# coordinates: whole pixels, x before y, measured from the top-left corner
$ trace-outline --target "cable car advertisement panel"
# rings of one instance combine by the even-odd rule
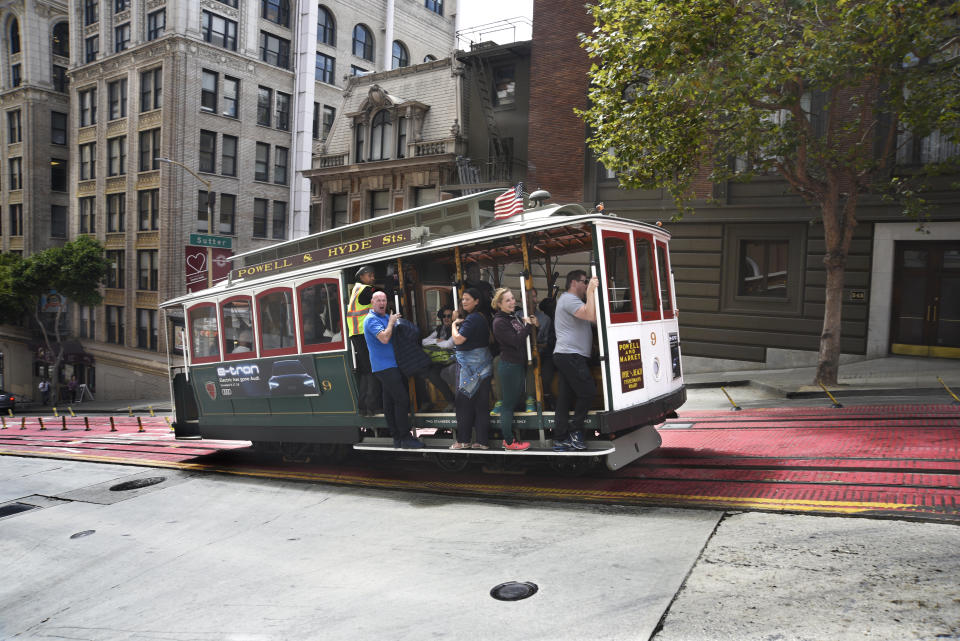
[[[605,349],[612,410],[625,409],[671,393],[683,384],[679,369],[678,345],[671,354],[671,335],[677,335],[677,321],[673,316],[672,299],[666,302],[670,309],[670,316],[665,318],[658,277],[658,259],[666,259],[668,236],[627,229],[622,230],[605,226],[599,229],[601,313],[605,324]],[[664,263],[662,274],[666,274],[670,264]],[[672,294],[668,287],[665,296]],[[652,248],[663,249],[656,253]]]

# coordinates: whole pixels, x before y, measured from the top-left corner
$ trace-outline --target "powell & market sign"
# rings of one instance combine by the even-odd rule
[[[323,248],[298,255],[280,258],[260,264],[233,269],[231,273],[231,279],[246,279],[255,278],[295,269],[315,263],[321,263],[379,249],[388,248],[413,241],[421,237],[425,228],[409,228],[372,237]]]

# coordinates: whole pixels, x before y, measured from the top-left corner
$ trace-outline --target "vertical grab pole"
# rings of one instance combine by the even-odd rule
[[[601,379],[603,388],[602,395],[605,412],[609,410],[608,397],[608,386],[607,369],[606,348],[604,342],[604,332],[601,331],[602,319],[602,309],[600,297],[601,287],[599,284],[595,296],[595,310],[597,325],[599,356],[601,363]],[[597,277],[598,273],[597,261],[591,263],[591,277]],[[602,278],[600,282],[602,285]]]
[[[521,277],[520,285],[522,298],[522,308],[524,311],[524,317],[528,317],[527,286],[527,277],[524,273]],[[531,338],[529,334],[525,342],[526,343],[527,361],[528,365],[532,364]]]
[[[547,442],[543,422],[543,389],[541,377],[541,367],[539,351],[535,341],[531,341],[528,336],[527,346],[528,354],[528,364],[531,360],[531,344],[533,353],[538,357],[534,363],[534,380],[540,440],[543,445]],[[532,287],[532,274],[530,268],[528,241],[525,233],[521,237],[521,243],[524,271],[524,278],[521,286],[524,314],[528,314],[527,305],[527,290]]]
[[[395,291],[395,310],[397,314],[401,313],[401,309],[400,304],[402,303],[403,309],[407,309],[407,304],[403,268],[402,259],[398,258],[397,263],[398,286],[400,290],[399,297]],[[408,379],[408,392],[414,417],[416,415],[417,401],[415,384],[413,377]],[[416,429],[414,426],[414,437],[416,437]],[[411,320],[415,323],[415,318]]]
[[[456,282],[453,288],[453,304],[455,310],[459,310],[459,302],[462,291],[462,285],[463,281],[462,274],[462,263],[459,245],[454,248],[455,262],[455,276]]]

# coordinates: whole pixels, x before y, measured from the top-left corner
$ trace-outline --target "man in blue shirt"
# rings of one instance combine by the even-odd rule
[[[396,313],[387,315],[387,298],[385,293],[381,291],[374,293],[371,299],[371,309],[364,321],[363,330],[369,354],[372,371],[381,384],[385,419],[392,435],[394,447],[410,449],[421,448],[425,445],[411,434],[409,419],[409,400],[406,382],[399,369],[391,340],[396,323],[400,316]]]

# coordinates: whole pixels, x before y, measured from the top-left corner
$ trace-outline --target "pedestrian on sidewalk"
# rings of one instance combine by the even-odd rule
[[[50,384],[48,378],[43,378],[39,384],[38,388],[41,394],[42,402],[44,406],[48,405],[50,400]]]

